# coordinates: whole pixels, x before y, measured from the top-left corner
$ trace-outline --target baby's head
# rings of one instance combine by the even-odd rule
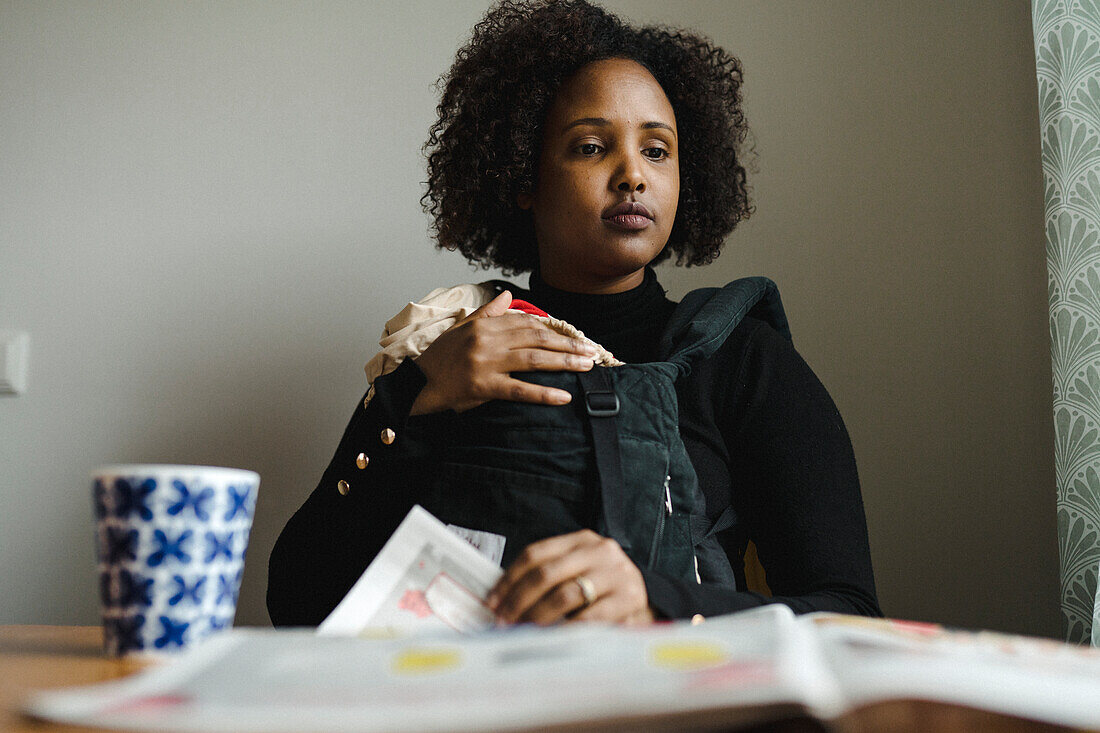
[[[603,268],[657,262],[675,253],[677,264],[705,264],[716,258],[728,232],[750,214],[742,147],[748,132],[741,107],[741,66],[738,60],[695,34],[652,27],[636,29],[583,0],[512,2],[506,0],[490,10],[441,82],[443,94],[428,142],[429,180],[423,203],[433,218],[438,247],[459,250],[472,262],[513,274],[538,268],[541,242],[544,268],[573,262],[598,248],[590,246],[593,236],[614,244],[614,257],[593,256],[576,267]],[[608,220],[609,207],[625,200],[644,204],[652,221]],[[547,261],[546,242],[552,237],[559,256],[554,263]]]

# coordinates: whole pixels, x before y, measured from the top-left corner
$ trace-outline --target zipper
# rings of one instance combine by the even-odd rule
[[[659,511],[652,545],[649,559],[648,568],[652,570],[655,567],[660,555],[660,548],[664,533],[667,519],[672,515],[672,507],[670,489],[670,483],[671,477],[667,472],[668,465],[666,460],[666,476],[663,483],[664,493],[664,502]]]

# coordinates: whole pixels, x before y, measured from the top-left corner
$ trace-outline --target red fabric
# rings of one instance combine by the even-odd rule
[[[536,306],[526,301],[519,299],[513,299],[509,308],[509,310],[517,310],[529,314],[538,316],[549,317],[549,314]]]

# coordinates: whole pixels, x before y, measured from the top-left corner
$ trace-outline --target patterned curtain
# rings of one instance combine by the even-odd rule
[[[1045,197],[1049,299],[1052,348],[1056,462],[1063,630],[1067,642],[1100,644],[1100,600],[1096,591],[1100,564],[1100,0],[1032,0]]]

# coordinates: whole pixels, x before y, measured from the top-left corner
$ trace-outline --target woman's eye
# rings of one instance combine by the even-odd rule
[[[586,143],[579,146],[578,151],[583,155],[594,155],[599,151],[600,147],[599,145],[592,143]]]
[[[655,160],[658,160],[669,156],[669,151],[663,148],[647,148],[642,152],[648,157]]]

